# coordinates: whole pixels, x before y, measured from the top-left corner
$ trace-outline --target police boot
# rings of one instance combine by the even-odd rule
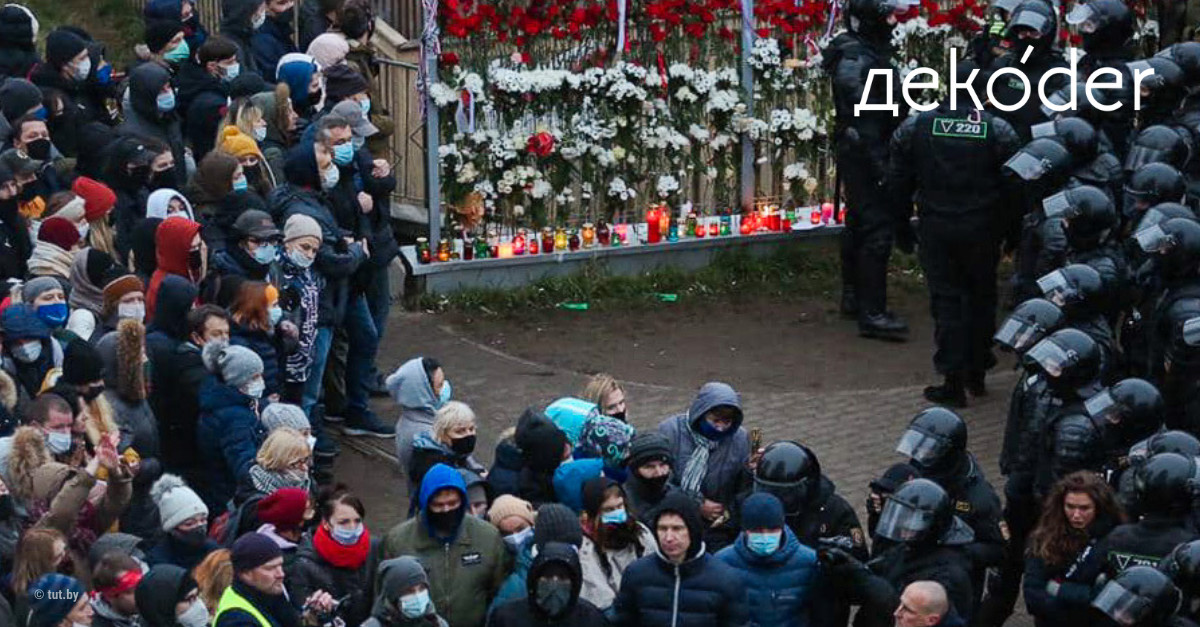
[[[860,314],[858,319],[859,335],[864,338],[879,339],[889,341],[902,342],[907,340],[909,330],[907,324],[892,312],[883,312],[874,314]]]
[[[968,372],[965,382],[966,391],[973,397],[981,397],[986,396],[988,392],[986,386],[985,380],[986,374],[984,371],[979,371],[975,372]]]
[[[850,319],[856,319],[858,314],[858,301],[856,291],[854,285],[843,285],[840,306],[840,314],[843,318]]]
[[[923,394],[926,399],[937,404],[960,408],[967,407],[966,391],[963,376],[957,373],[946,375],[943,385],[937,386],[929,386],[925,388]]]

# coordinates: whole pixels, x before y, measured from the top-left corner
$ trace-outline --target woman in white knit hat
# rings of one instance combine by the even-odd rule
[[[163,564],[173,564],[189,571],[196,566],[211,552],[219,548],[219,544],[208,538],[208,519],[209,511],[203,500],[177,475],[165,474],[151,487],[151,496],[157,505],[163,534],[146,556],[146,561],[152,566]]]

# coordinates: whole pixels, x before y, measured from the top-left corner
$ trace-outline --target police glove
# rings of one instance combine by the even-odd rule
[[[849,552],[840,548],[833,546],[823,546],[818,553],[818,557],[822,565],[826,567],[832,576],[847,576],[866,567]]]

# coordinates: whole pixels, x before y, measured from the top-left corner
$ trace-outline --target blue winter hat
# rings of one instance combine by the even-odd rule
[[[757,492],[745,499],[742,506],[741,525],[742,529],[769,529],[782,528],[786,522],[782,502],[775,496],[769,493]]]
[[[547,406],[544,413],[552,422],[562,430],[573,448],[578,445],[585,425],[589,420],[599,415],[598,405],[577,398],[565,397],[557,400]]]
[[[3,332],[5,340],[10,341],[33,339],[45,340],[51,336],[50,329],[36,314],[32,307],[27,304],[22,303],[11,305],[5,309],[0,319],[0,328]]]
[[[27,600],[30,610],[28,621],[28,627],[52,627],[62,622],[70,613],[78,601],[86,596],[87,592],[80,582],[71,577],[54,573],[41,576],[27,591]]]

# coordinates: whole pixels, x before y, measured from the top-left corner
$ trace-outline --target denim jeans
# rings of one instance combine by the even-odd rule
[[[307,380],[304,385],[302,409],[309,418],[314,435],[319,435],[319,431],[323,426],[312,420],[312,409],[320,400],[322,385],[326,364],[333,338],[333,327],[322,326],[317,328],[317,334],[312,347],[313,359],[310,372]]]
[[[346,419],[351,420],[368,415],[369,411],[369,395],[373,381],[371,375],[379,343],[379,336],[366,297],[362,294],[358,294],[349,300],[344,321],[344,327],[348,336],[349,344],[345,376],[346,394]]]

